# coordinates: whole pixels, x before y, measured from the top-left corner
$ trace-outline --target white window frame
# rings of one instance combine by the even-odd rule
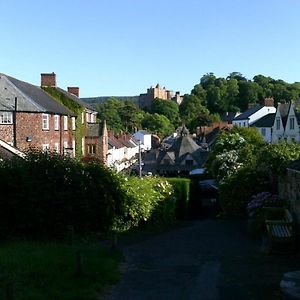
[[[61,152],[58,150],[60,150],[59,147],[59,143],[56,142],[54,146],[55,149],[53,150],[57,153]]]
[[[42,130],[49,130],[49,114],[42,114]]]
[[[0,124],[13,124],[13,113],[11,112],[0,112]]]
[[[74,138],[72,141],[73,155],[74,158],[76,155],[76,143]]]
[[[90,123],[90,115],[87,111],[86,113],[86,122],[89,123]]]
[[[54,115],[54,130],[59,130],[59,125],[60,121],[59,123],[60,117],[59,115]]]
[[[67,131],[68,129],[68,116],[64,116],[64,130]]]
[[[82,122],[83,125],[84,123],[84,119],[85,115],[83,111],[81,114]]]
[[[76,130],[76,122],[75,117],[73,117],[71,118],[72,122],[72,130]]]

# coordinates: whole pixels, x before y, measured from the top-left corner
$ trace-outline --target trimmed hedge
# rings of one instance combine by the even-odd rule
[[[0,189],[6,193],[0,198],[0,238],[21,237],[27,237],[41,239],[65,239],[74,234],[81,235],[87,235],[95,233],[105,233],[110,231],[119,232],[127,230],[146,222],[161,224],[172,223],[177,216],[182,217],[186,216],[189,193],[189,181],[180,179],[170,180],[171,184],[164,178],[154,177],[146,177],[142,178],[132,177],[128,178],[109,169],[95,162],[85,163],[51,153],[47,154],[38,152],[28,153],[26,160],[16,159],[0,162]]]
[[[183,219],[187,218],[189,210],[190,194],[190,187],[191,181],[190,179],[182,178],[167,178],[167,180],[172,186],[174,190],[174,196],[176,200],[176,209],[175,214],[177,219]]]

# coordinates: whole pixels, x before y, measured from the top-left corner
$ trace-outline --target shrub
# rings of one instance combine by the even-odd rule
[[[260,173],[252,167],[245,167],[240,169],[234,174],[222,182],[219,187],[219,191],[220,205],[223,212],[226,216],[245,217],[246,215],[246,207],[252,194],[264,191],[269,189],[269,184],[268,177],[264,173]]]
[[[142,222],[146,222],[151,218],[151,222],[160,222],[160,218],[165,218],[167,213],[166,208],[168,207],[167,202],[173,199],[173,190],[171,185],[164,179],[157,177],[145,177],[141,178],[135,177],[122,177],[123,182],[122,182],[125,195],[125,201],[122,202],[114,219],[113,230],[117,232],[125,231],[137,226]]]
[[[190,184],[191,180],[190,179],[182,178],[167,178],[167,180],[172,186],[174,190],[174,196],[176,200],[176,208],[175,215],[176,213],[176,218],[181,219],[185,219],[188,215],[189,204],[190,198]]]
[[[50,154],[34,152],[28,154],[25,160],[17,159],[3,162],[0,167],[0,189],[6,191],[6,196],[0,198],[0,220],[1,234],[7,236],[29,236],[35,238],[64,238],[71,227],[76,233],[83,234],[94,232],[103,232],[112,226],[112,221],[115,214],[115,209],[123,200],[124,195],[118,177],[113,173],[99,164],[88,164],[84,165],[69,158],[50,153]]]

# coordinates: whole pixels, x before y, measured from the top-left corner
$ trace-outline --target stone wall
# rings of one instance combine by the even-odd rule
[[[285,176],[280,178],[279,181],[279,194],[282,198],[287,200],[288,202],[289,207],[296,219],[297,233],[298,238],[300,238],[300,171],[293,170],[291,169],[287,169],[287,172]]]

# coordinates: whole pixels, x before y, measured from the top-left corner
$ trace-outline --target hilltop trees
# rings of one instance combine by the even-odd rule
[[[139,109],[133,102],[127,101],[121,101],[116,98],[110,98],[106,103],[96,105],[100,119],[106,119],[108,126],[116,132],[125,131],[131,132],[135,129],[145,129],[159,133],[161,138],[172,129],[183,123],[188,127],[191,132],[195,132],[197,127],[207,126],[225,112],[230,112],[245,111],[250,103],[256,105],[261,104],[266,97],[274,97],[275,106],[280,100],[295,101],[300,99],[300,83],[298,82],[291,84],[279,79],[275,79],[259,74],[254,76],[252,80],[248,79],[239,72],[232,72],[226,78],[220,77],[216,77],[213,72],[202,75],[199,83],[194,86],[190,94],[185,94],[180,107],[174,102],[157,98],[153,102],[152,106],[146,111]]]

